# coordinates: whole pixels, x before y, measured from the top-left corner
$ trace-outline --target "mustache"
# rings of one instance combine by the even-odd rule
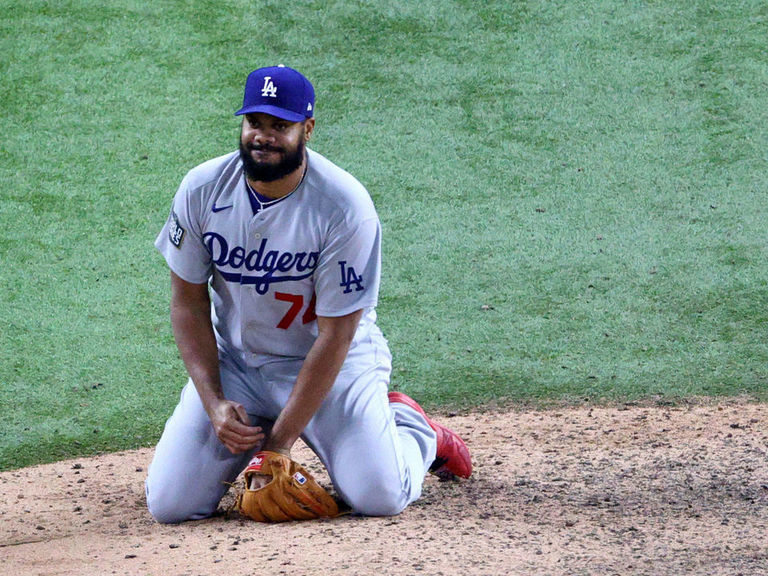
[[[268,144],[261,145],[257,145],[249,143],[246,146],[247,149],[251,151],[257,151],[261,152],[264,151],[279,152],[283,152],[283,148],[277,146],[273,146]]]

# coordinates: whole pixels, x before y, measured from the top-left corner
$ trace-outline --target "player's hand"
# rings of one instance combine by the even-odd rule
[[[235,402],[227,400],[221,400],[208,412],[215,432],[220,441],[234,454],[239,454],[260,447],[264,440],[265,435],[260,427],[250,426],[250,420],[243,406]]]

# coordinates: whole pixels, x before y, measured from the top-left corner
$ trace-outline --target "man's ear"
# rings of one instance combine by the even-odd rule
[[[304,130],[305,142],[310,140],[312,134],[314,130],[315,124],[315,118],[308,118],[304,124]]]

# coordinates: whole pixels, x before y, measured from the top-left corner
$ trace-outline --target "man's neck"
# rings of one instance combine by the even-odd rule
[[[278,180],[268,182],[256,181],[246,177],[248,182],[254,190],[263,196],[276,199],[283,197],[293,192],[299,185],[303,178],[307,163],[306,156],[303,162],[297,169]]]

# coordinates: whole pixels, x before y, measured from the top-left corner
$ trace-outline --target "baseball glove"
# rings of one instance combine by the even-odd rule
[[[245,489],[238,495],[235,507],[239,513],[261,522],[280,522],[338,516],[340,512],[337,503],[331,495],[323,489],[301,465],[284,455],[269,451],[261,451],[254,456],[244,471]],[[261,488],[251,489],[251,480],[254,475],[271,477],[268,483]]]

